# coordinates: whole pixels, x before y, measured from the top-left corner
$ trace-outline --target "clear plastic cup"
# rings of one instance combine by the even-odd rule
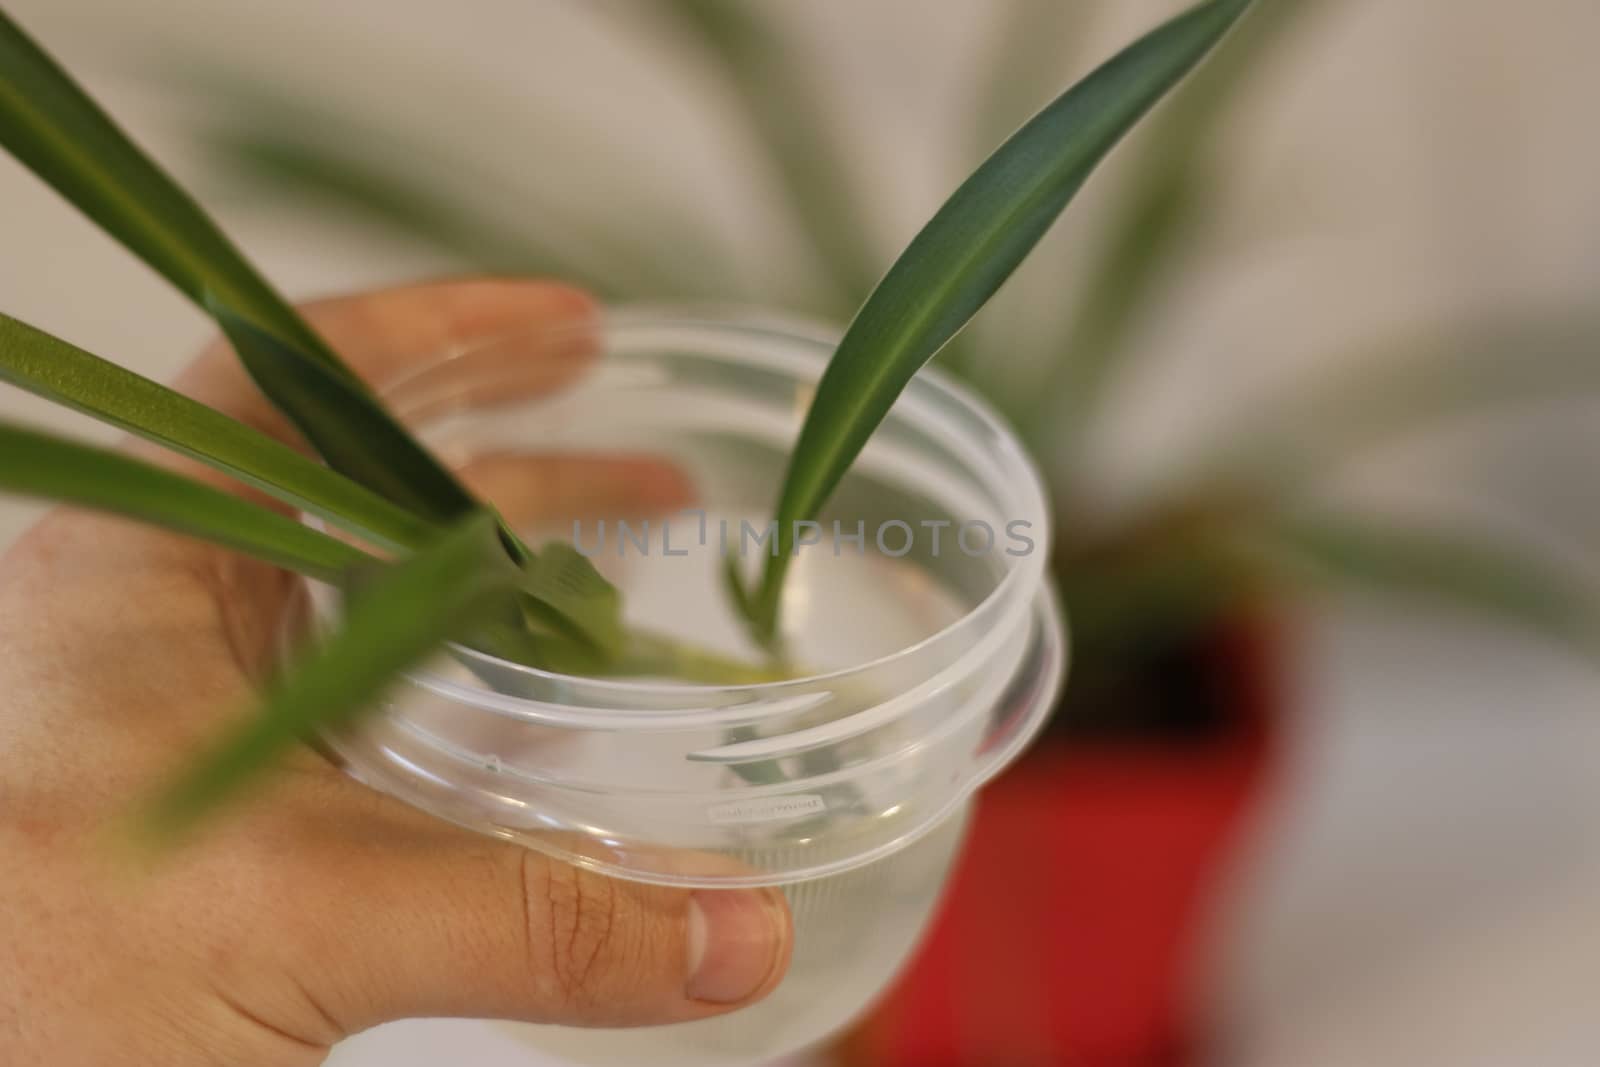
[[[821,518],[821,543],[800,550],[788,587],[783,629],[806,676],[769,684],[710,686],[663,679],[573,677],[543,672],[460,647],[407,678],[379,713],[329,742],[361,781],[454,822],[619,878],[686,887],[783,886],[797,935],[789,976],[767,1001],[723,1017],[671,1026],[611,1031],[516,1025],[528,1044],[580,1065],[717,1067],[762,1062],[819,1040],[865,1009],[907,958],[932,913],[959,845],[972,793],[1018,754],[1046,718],[1065,672],[1065,638],[1047,578],[1049,519],[1041,483],[1017,442],[980,400],[937,374],[924,373],[907,389]],[[575,332],[508,337],[469,351],[448,353],[388,391],[389,400],[448,463],[533,454],[641,454],[669,461],[695,486],[697,514],[658,515],[600,543],[598,515],[527,530],[576,540],[623,592],[629,620],[727,654],[752,656],[722,589],[722,521],[730,522],[736,553],[743,520],[762,530],[810,393],[835,343],[819,330],[749,314],[641,309],[615,312]]]

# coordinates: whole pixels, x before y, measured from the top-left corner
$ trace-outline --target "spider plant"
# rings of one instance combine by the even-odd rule
[[[0,373],[7,381],[204,462],[355,535],[342,540],[167,469],[34,431],[0,426],[0,488],[113,512],[211,541],[345,589],[347,610],[338,631],[282,674],[244,726],[206,755],[154,804],[152,826],[171,834],[227,796],[291,744],[370,708],[399,673],[448,641],[473,642],[548,669],[601,673],[628,670],[630,644],[657,639],[627,630],[617,593],[570,544],[552,543],[532,551],[418,442],[177,185],[15,24],[0,14],[0,144],[186,295],[221,328],[253,379],[325,462],[321,465],[226,416],[14,319],[0,318]],[[1224,36],[1252,0],[1208,0],[1147,34],[1060,97],[1002,146],[952,197],[866,301],[828,368],[794,450],[779,508],[780,520],[809,518],[823,503],[912,375],[957,332],[1015,268],[1121,137]],[[757,637],[774,647],[784,551],[752,593],[732,585]]]
[[[803,517],[853,453],[852,439],[837,435],[848,403],[865,412],[891,394],[893,382],[947,340],[938,363],[989,396],[1031,445],[1055,493],[1055,576],[1073,625],[1076,664],[1059,721],[1094,729],[1128,711],[1094,707],[1092,673],[1138,673],[1145,655],[1266,598],[1343,589],[1422,598],[1527,627],[1564,644],[1594,651],[1594,598],[1576,576],[1496,538],[1315,503],[1309,490],[1388,445],[1484,411],[1504,411],[1600,386],[1600,322],[1580,311],[1496,309],[1319,361],[1340,371],[1312,377],[1271,412],[1244,420],[1150,502],[1108,522],[1096,499],[1084,447],[1139,354],[1138,325],[1160,313],[1180,265],[1191,259],[1230,177],[1216,136],[1284,46],[1339,6],[1315,0],[1258,0],[1252,12],[1128,145],[1084,266],[1068,272],[1043,248],[1022,279],[961,335],[948,337],[976,289],[951,288],[950,323],[927,323],[917,338],[882,289],[856,316],[828,382],[835,401],[814,410],[806,431],[820,445],[797,456],[777,511]],[[422,142],[388,117],[340,110],[337,100],[297,98],[287,86],[252,83],[180,57],[163,56],[224,108],[199,138],[222,173],[247,188],[359,216],[398,236],[470,265],[554,272],[580,278],[613,298],[696,299],[742,272],[737,260],[702,250],[699,270],[662,274],[640,238],[667,225],[619,231],[597,216],[586,229],[610,255],[610,268],[479,216],[480,189],[519,187],[524,198],[560,194],[547,164],[538,189],[481,170],[466,180],[428,179],[401,163],[426,156]],[[783,11],[748,0],[673,0],[609,4],[600,17],[628,21],[635,34],[694,51],[756,150],[803,245],[780,258],[807,267],[755,294],[768,304],[844,319],[889,264],[865,223],[877,210],[853,180],[836,127],[822,111],[822,75],[783,28]],[[1116,4],[1049,0],[998,0],[994,63],[977,90],[970,142],[986,153],[1059,83],[1087,29]],[[884,281],[912,306],[954,261],[915,264],[960,222],[943,213]],[[743,575],[729,577],[757,639],[773,642],[784,561],[746,587]],[[463,113],[489,110],[435,76],[433,90],[458,95]],[[982,268],[1002,273],[999,257]]]

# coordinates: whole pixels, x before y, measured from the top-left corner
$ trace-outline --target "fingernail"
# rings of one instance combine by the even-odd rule
[[[691,894],[688,912],[688,980],[685,992],[690,999],[722,1004],[744,1001],[756,993],[772,977],[785,939],[786,920],[773,895],[759,890],[704,890]]]

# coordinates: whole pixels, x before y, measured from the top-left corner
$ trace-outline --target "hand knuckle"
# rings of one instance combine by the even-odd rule
[[[524,890],[530,958],[536,980],[543,980],[558,1003],[580,1012],[597,1005],[607,994],[607,985],[614,980],[627,953],[624,895],[614,881],[598,874],[530,853],[524,860]]]

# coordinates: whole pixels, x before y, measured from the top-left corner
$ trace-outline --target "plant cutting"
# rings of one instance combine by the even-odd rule
[[[555,541],[534,553],[433,458],[249,264],[192,200],[173,183],[8,19],[4,25],[6,70],[0,132],[8,149],[214,318],[259,386],[328,465],[324,468],[236,422],[16,320],[3,320],[7,381],[208,463],[384,550],[451,559],[436,580],[465,597],[459,611],[425,612],[411,640],[349,638],[350,646],[374,649],[374,678],[385,678],[448,639],[470,635],[503,650],[513,644],[527,665],[551,670],[582,663],[597,675],[627,669],[626,642],[615,592],[572,546]],[[935,218],[864,307],[825,374],[788,468],[777,521],[778,537],[758,589],[748,593],[733,581],[737,601],[763,645],[777,641],[779,600],[794,547],[794,526],[815,516],[916,371],[951,339],[1021,261],[1103,157],[1149,108],[1202,58],[1247,7],[1234,0],[1203,4],[1146,37],[1061,98],[1002,147]],[[383,557],[132,460],[22,431],[12,431],[7,487],[168,524],[346,588],[355,603],[382,596],[405,560]],[[322,714],[341,716],[374,695],[380,679],[301,713],[312,726]]]
[[[664,639],[624,626],[616,594],[573,547],[547,541],[535,551],[471,496],[255,275],[213,227],[13,28],[4,35],[3,135],[8,147],[180,287],[218,321],[252,374],[329,465],[326,470],[207,418],[148,382],[129,383],[99,361],[17,323],[6,331],[7,377],[219,467],[355,535],[354,546],[120,457],[18,431],[5,477],[13,488],[157,521],[256,555],[340,589],[333,635],[284,677],[252,725],[162,797],[155,825],[168,832],[204,811],[289,745],[322,729],[362,777],[459,821],[510,834],[618,874],[679,884],[793,883],[797,921],[843,931],[842,914],[807,912],[806,892],[827,901],[828,879],[849,879],[856,910],[891,873],[874,861],[925,864],[933,886],[959,835],[961,801],[1027,738],[1061,671],[1059,637],[1024,568],[986,575],[992,585],[960,620],[989,608],[988,628],[940,629],[938,646],[909,643],[886,680],[813,674],[785,648],[783,603],[798,524],[816,520],[903,394],[905,439],[969,419],[994,432],[961,396],[930,383],[919,396],[913,376],[996,290],[1119,137],[1221,37],[1247,4],[1211,2],[1165,25],[1075,87],[1010,140],[931,222],[860,312],[829,363],[786,469],[774,549],[756,586],[730,572],[735,605],[772,661],[751,667],[693,651],[658,655]],[[424,703],[400,715],[352,724],[407,669],[450,640],[464,676],[413,676]],[[946,445],[969,489],[997,468],[1015,492],[988,505],[1040,504],[1029,474],[968,438]],[[687,783],[651,780],[657,808],[645,814],[593,796],[626,785],[595,776],[688,765],[711,772]],[[425,796],[381,761],[407,743],[455,766],[449,795]],[[645,659],[652,667],[701,665],[700,686],[616,683]],[[783,1040],[800,1043],[834,1023],[887,976],[875,976]],[[759,369],[794,389],[813,356],[772,356]],[[538,750],[566,730],[588,743],[599,729],[613,732],[598,753]],[[899,490],[958,512],[942,477]],[[907,918],[898,951],[903,954],[932,897],[893,905]],[[513,805],[555,821],[544,828],[510,821]],[[764,670],[792,676],[756,693],[750,678]],[[583,825],[601,827],[585,841],[549,834]],[[505,719],[531,728],[526,737],[508,740]],[[714,1037],[675,1031],[684,1046]],[[712,801],[704,780],[730,796]],[[661,760],[664,733],[676,759]],[[139,390],[155,403],[127,402]]]

